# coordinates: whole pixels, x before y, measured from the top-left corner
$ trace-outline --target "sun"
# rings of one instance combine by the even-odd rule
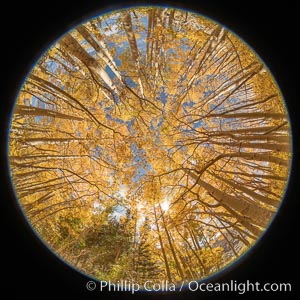
[[[161,209],[166,212],[167,211],[168,211],[170,207],[170,203],[169,200],[165,200],[165,201],[161,203]]]

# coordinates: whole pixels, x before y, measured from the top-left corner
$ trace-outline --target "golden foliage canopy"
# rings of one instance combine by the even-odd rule
[[[28,219],[44,241],[58,254],[77,268],[97,278],[114,280],[131,279],[141,282],[148,278],[155,280],[167,279],[175,283],[183,279],[201,279],[219,270],[241,255],[264,231],[275,214],[283,196],[289,171],[291,143],[288,117],[281,94],[270,73],[264,64],[243,41],[223,27],[199,15],[177,9],[156,7],[137,7],[109,13],[88,21],[67,33],[42,56],[26,79],[16,103],[12,119],[9,142],[9,154],[12,177],[16,193]]]

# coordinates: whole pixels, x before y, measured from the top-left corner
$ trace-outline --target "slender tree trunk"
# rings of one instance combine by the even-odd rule
[[[203,273],[204,275],[208,274],[207,270],[202,260],[195,250],[193,248],[187,239],[185,238],[184,237],[180,232],[176,226],[176,228],[177,232],[180,236],[186,243],[198,261],[201,267],[202,267]]]
[[[158,221],[157,214],[155,206],[154,207],[154,214],[156,227],[158,235],[159,241],[163,256],[166,269],[167,277],[170,282],[172,282],[172,279],[169,265],[166,253],[163,242],[161,235],[159,226]]]
[[[139,53],[135,36],[133,29],[133,27],[131,17],[129,12],[123,12],[121,13],[123,26],[126,33],[129,44],[131,51],[132,57],[135,65],[137,69],[138,81],[140,89],[140,93],[143,98],[145,97],[144,94],[144,89],[141,78],[140,66],[139,57]]]
[[[178,260],[175,249],[174,248],[172,241],[171,236],[167,227],[163,211],[160,204],[159,204],[161,216],[162,218],[164,230],[166,234],[168,242],[169,242],[169,246],[170,248],[175,262],[179,273],[182,279],[186,278],[185,277],[185,276],[179,261]]]
[[[80,121],[85,120],[81,117],[79,117],[65,114],[52,110],[44,109],[36,107],[31,106],[17,105],[15,107],[14,113],[17,114],[31,116],[44,116],[57,118],[69,120],[73,120]]]
[[[278,200],[275,200],[262,195],[254,192],[254,191],[247,188],[242,184],[240,183],[235,183],[230,180],[226,179],[225,177],[221,177],[211,172],[208,173],[220,181],[222,181],[236,190],[239,190],[248,195],[255,200],[257,200],[263,203],[267,204],[276,208],[278,206],[279,202]]]
[[[83,64],[90,68],[95,74],[100,76],[100,77],[105,83],[109,88],[117,94],[119,94],[119,93],[116,87],[107,73],[99,63],[96,59],[95,59],[82,48],[82,46],[73,38],[71,34],[67,33],[64,37],[60,42],[63,47],[72,55],[76,57],[78,59],[83,62]]]
[[[257,225],[262,227],[266,227],[273,215],[273,212],[269,210],[250,203],[242,199],[238,199],[214,187],[208,183],[202,180],[195,174],[191,172],[188,172],[188,175],[192,177],[196,182],[196,184],[202,187],[208,191],[220,204],[233,209],[240,213],[244,217],[248,218]]]
[[[290,144],[278,144],[272,143],[274,144],[268,143],[259,143],[239,142],[226,142],[210,141],[211,144],[226,146],[242,148],[258,149],[262,149],[271,150],[278,152],[285,152],[289,153],[291,151],[291,147]]]
[[[94,39],[88,30],[83,25],[79,25],[81,26],[77,27],[77,30],[84,38],[96,51],[98,56],[109,66],[112,71],[117,77],[122,83],[122,77],[120,73],[117,68],[116,64],[113,61],[111,56],[110,58],[107,54]]]
[[[215,118],[217,117],[233,119],[234,118],[257,119],[260,118],[266,119],[270,119],[269,118],[276,120],[281,119],[285,119],[287,118],[287,114],[277,113],[257,112],[253,112],[253,113],[248,112],[246,113],[241,113],[223,114],[211,114],[205,117],[211,117]]]

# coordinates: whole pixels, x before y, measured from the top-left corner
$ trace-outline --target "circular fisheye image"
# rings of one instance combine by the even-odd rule
[[[192,12],[170,7],[141,6],[112,11],[87,20],[57,40],[40,58],[26,77],[17,97],[11,118],[8,153],[11,176],[16,196],[26,218],[41,240],[61,259],[79,271],[96,279],[114,282],[128,280],[142,284],[146,281],[157,282],[167,281],[176,285],[185,280],[202,280],[228,267],[250,249],[268,228],[283,199],[289,175],[291,156],[291,137],[288,113],[280,90],[266,65],[246,43],[228,29],[210,19]]]

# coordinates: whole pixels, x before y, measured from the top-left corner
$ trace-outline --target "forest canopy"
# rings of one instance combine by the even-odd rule
[[[134,7],[105,14],[85,22],[63,36],[45,52],[28,75],[19,93],[13,112],[9,137],[9,158],[12,179],[17,197],[27,218],[42,240],[57,254],[80,271],[99,279],[115,281],[123,279],[139,282],[168,280],[175,283],[184,280],[200,280],[222,269],[238,258],[261,236],[276,213],[284,195],[290,168],[291,154],[290,124],[283,98],[269,70],[255,53],[241,39],[225,28],[209,19],[191,12],[166,7]]]

